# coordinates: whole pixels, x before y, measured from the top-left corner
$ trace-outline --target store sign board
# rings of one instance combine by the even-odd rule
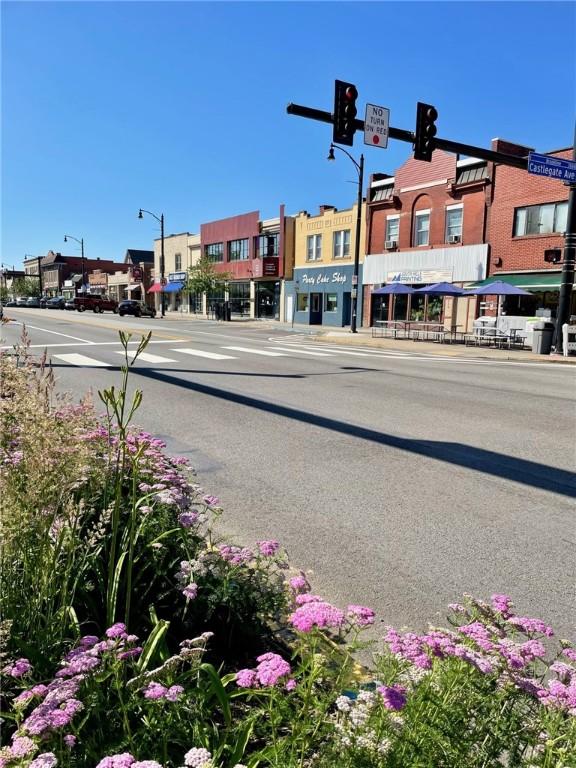
[[[299,276],[301,283],[305,285],[309,285],[313,286],[327,284],[343,284],[347,282],[347,275],[339,271],[335,271],[331,273],[320,272],[322,273],[305,273]]]
[[[452,270],[406,269],[408,270],[393,271],[387,273],[386,283],[391,283],[395,282],[409,284],[432,284],[440,282],[452,282]]]
[[[278,259],[274,257],[265,257],[262,259],[263,263],[263,276],[278,276]]]

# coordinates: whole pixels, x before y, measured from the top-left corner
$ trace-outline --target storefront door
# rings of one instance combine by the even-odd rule
[[[313,325],[318,324],[322,325],[322,305],[323,293],[310,293],[310,324]]]

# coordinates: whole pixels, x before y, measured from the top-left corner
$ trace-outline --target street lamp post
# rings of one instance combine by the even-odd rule
[[[351,314],[350,333],[357,333],[357,328],[358,284],[360,244],[361,230],[361,222],[363,195],[364,156],[361,153],[359,164],[348,151],[337,145],[331,144],[329,154],[327,159],[331,161],[335,160],[334,153],[334,149],[338,149],[348,156],[354,165],[358,174],[358,190],[357,213],[353,275],[351,297]]]
[[[69,235],[64,235],[64,242],[67,242],[69,238],[75,241],[80,244],[81,248],[82,272],[82,293],[85,294],[85,284],[86,286],[85,277],[85,265],[84,246],[84,242],[83,238],[79,239],[73,236]]]
[[[160,223],[161,231],[161,243],[160,266],[161,287],[164,288],[165,272],[164,243],[164,215],[163,213],[159,216],[145,209],[140,208],[138,216],[139,220],[143,218],[143,213],[146,213],[154,217]],[[165,318],[165,312],[164,293],[162,289],[161,294],[161,316]]]

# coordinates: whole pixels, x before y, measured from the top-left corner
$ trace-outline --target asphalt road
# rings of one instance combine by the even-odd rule
[[[17,321],[2,328],[5,347],[16,342],[25,321],[35,353],[47,348],[61,389],[77,396],[119,382],[120,348],[116,328],[155,329],[146,360],[136,362],[131,383],[144,391],[144,401],[136,422],[166,440],[171,452],[189,457],[206,491],[221,497],[225,511],[223,526],[232,540],[250,546],[256,539],[277,538],[284,545],[294,566],[309,571],[314,590],[336,604],[359,603],[372,606],[383,623],[416,628],[445,623],[446,605],[468,592],[487,599],[494,591],[511,594],[520,613],[551,621],[561,637],[575,638],[576,610],[574,587],[576,581],[575,372],[571,366],[448,359],[311,342],[304,337],[265,325],[136,319],[19,308],[5,311]]]

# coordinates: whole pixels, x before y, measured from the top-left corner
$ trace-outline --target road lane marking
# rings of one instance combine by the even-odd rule
[[[146,352],[142,352],[138,355],[138,359],[145,362],[154,363],[172,363],[177,362],[176,360],[156,355]],[[137,350],[127,350],[127,355],[129,358],[133,358],[137,355]],[[122,350],[115,350],[115,354],[123,355],[126,353]]]
[[[72,335],[54,331],[39,327],[32,326],[26,323],[15,323],[21,325],[34,330],[38,330],[43,332],[61,336],[68,338],[91,345],[93,342]]]
[[[108,342],[91,342],[87,344],[83,342],[53,343],[37,344],[28,345],[30,349],[34,348],[38,348],[42,349],[47,348],[97,346],[118,346],[123,343],[119,341]],[[164,344],[183,343],[189,340],[187,339],[169,339],[165,340],[151,340],[148,345],[157,344]],[[15,345],[5,345],[0,346],[0,350],[9,350],[13,349]],[[128,345],[137,345],[141,343],[141,340],[127,341]]]
[[[265,356],[277,357],[282,356],[286,356],[285,353],[273,352],[272,351],[258,350],[251,348],[242,347],[236,346],[224,346],[223,349],[228,349],[228,350],[245,352],[251,354],[255,354]]]
[[[51,356],[72,365],[87,367],[110,367],[110,363],[103,362],[81,354],[75,353],[69,354],[58,354]]]
[[[301,354],[313,356],[318,357],[333,357],[334,353],[321,352],[315,351],[304,350],[299,348],[295,345],[293,348],[275,347],[280,351],[291,353]]]
[[[175,351],[193,356],[211,359],[216,360],[233,360],[238,358],[233,356],[216,353],[208,352],[200,350],[189,348],[177,348],[170,351]]]

